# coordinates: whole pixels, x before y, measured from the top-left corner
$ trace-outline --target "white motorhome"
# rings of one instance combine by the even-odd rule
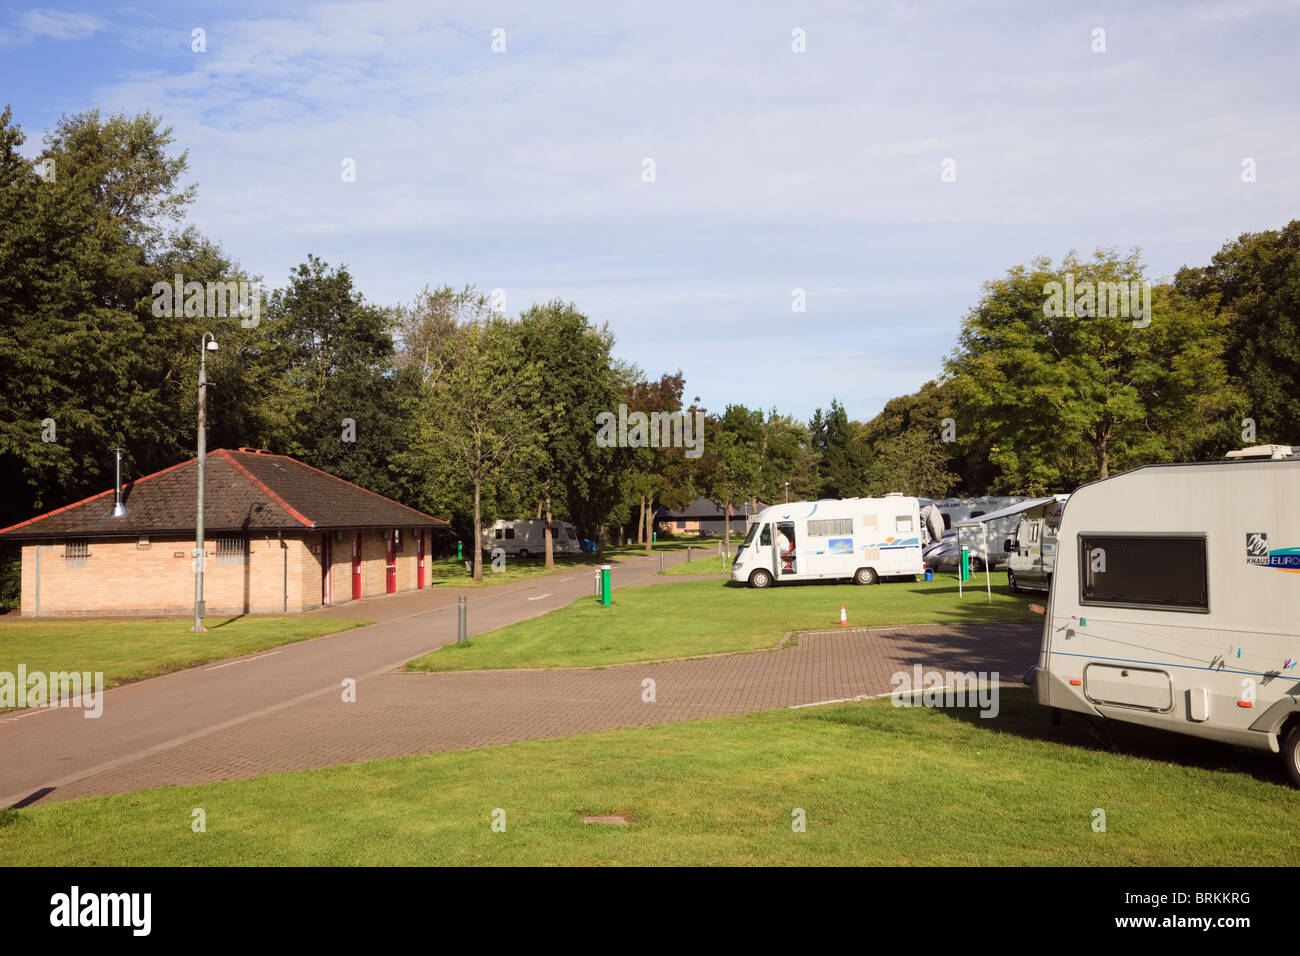
[[[1300,459],[1289,446],[1263,446],[1233,454],[1244,460],[1144,467],[1081,487],[1065,506],[1059,533],[1060,546],[1037,665],[1025,676],[1041,705],[1179,732],[1284,755],[1290,781],[1300,787],[1300,505]]]
[[[1061,495],[1027,500],[957,524],[962,533],[961,546],[970,548],[973,555],[978,553],[984,541],[990,550],[994,547],[993,536],[1008,533],[1008,529],[1014,529],[1013,535],[997,545],[1007,556],[1008,589],[1014,594],[1026,589],[1049,591],[1055,567],[1057,552],[1057,534],[1064,506],[1070,495]],[[972,570],[984,570],[981,566]]]
[[[884,577],[917,575],[923,572],[922,548],[943,530],[937,511],[929,511],[929,528],[924,524],[919,500],[894,493],[882,498],[859,498],[793,502],[769,507],[757,513],[736,553],[730,579],[761,589],[778,582],[826,579],[851,580],[860,584],[872,584]]]
[[[545,554],[545,534],[546,522],[542,519],[524,519],[520,520],[498,520],[482,531],[482,548],[486,554],[500,547],[508,555],[523,558]],[[552,520],[553,553],[557,555],[580,554],[581,548],[572,523]]]
[[[959,568],[961,547],[969,548],[972,571],[982,571],[988,568],[997,569],[1006,563],[1008,555],[1003,545],[1016,528],[1016,517],[1002,510],[1027,500],[1022,496],[982,496],[971,498],[950,498],[932,502],[943,516],[944,530],[943,538],[926,549],[924,556],[927,567],[943,570]],[[969,526],[974,520],[996,513],[1003,515],[986,526],[984,536],[959,533],[959,524]]]

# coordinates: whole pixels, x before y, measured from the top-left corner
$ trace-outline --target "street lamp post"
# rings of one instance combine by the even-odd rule
[[[198,383],[197,440],[197,503],[195,565],[195,581],[194,624],[191,631],[197,633],[207,633],[203,622],[205,616],[204,587],[205,483],[206,429],[205,394],[208,383],[206,373],[206,351],[216,352],[218,348],[214,333],[207,332],[201,337],[200,364]]]
[[[785,480],[784,484],[785,488],[785,502],[788,503],[789,501],[789,482]]]

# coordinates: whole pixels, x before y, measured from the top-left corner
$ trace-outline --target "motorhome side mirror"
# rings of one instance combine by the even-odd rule
[[[1014,539],[1009,538],[1004,541],[1003,548],[1004,552],[1009,552],[1017,550],[1016,543]]]

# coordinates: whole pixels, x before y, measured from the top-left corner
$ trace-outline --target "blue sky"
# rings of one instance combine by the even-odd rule
[[[190,178],[200,186],[189,219],[252,273],[277,286],[309,252],[349,266],[366,297],[384,304],[408,301],[426,284],[504,288],[507,313],[559,296],[615,330],[618,354],[654,376],[680,368],[705,406],[772,406],[805,417],[836,395],[859,420],[935,376],[983,282],[1037,255],[1140,246],[1154,279],[1206,261],[1226,240],[1300,216],[1299,6],[1296,2],[1076,3],[511,3],[169,3],[18,5],[0,2],[0,83],[33,152],[58,116],[91,108],[160,113],[190,156]],[[791,311],[792,289],[806,289],[806,312]],[[1257,181],[1242,183],[1242,159],[1255,160]],[[343,160],[356,161],[357,182],[341,181]],[[956,182],[940,180],[944,159],[955,159]],[[191,51],[193,29],[205,30],[206,52]],[[643,159],[655,160],[655,182],[642,182]],[[807,52],[792,51],[793,30],[804,30]],[[493,30],[505,30],[505,52],[492,52]],[[1105,52],[1093,52],[1095,29],[1105,29]]]

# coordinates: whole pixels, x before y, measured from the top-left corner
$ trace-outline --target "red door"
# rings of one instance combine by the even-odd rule
[[[322,606],[329,606],[331,602],[331,582],[332,532],[326,532],[322,534],[321,547],[322,575]]]
[[[417,532],[417,588],[422,590],[425,586],[425,532],[421,530]]]
[[[362,560],[361,556],[362,544],[362,532],[356,531],[354,537],[352,559],[352,598],[357,601],[362,595]]]
[[[386,593],[393,594],[396,590],[396,543],[398,531],[393,529],[387,537],[386,568]]]

